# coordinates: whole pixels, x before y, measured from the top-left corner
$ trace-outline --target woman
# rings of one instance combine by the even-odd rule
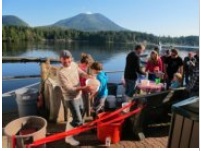
[[[94,61],[94,60],[90,54],[82,53],[81,56],[80,63],[78,65],[79,68],[83,71],[89,74],[90,74],[89,68],[90,66]],[[84,103],[85,110],[83,114],[85,114],[86,113],[88,117],[90,113],[89,108],[89,97],[87,92],[83,92],[82,94],[82,98]],[[86,86],[86,78],[80,77],[80,85],[82,86]]]
[[[146,65],[146,67],[145,72],[149,72],[148,79],[154,81],[155,81],[156,75],[156,73],[159,73],[157,72],[162,71],[162,61],[157,52],[156,51],[152,51],[150,55],[150,57]]]

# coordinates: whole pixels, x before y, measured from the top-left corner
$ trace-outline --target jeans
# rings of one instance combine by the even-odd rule
[[[126,84],[125,85],[125,94],[129,97],[133,97],[133,96],[135,92],[135,87],[136,81],[132,80],[125,79]]]
[[[74,127],[78,126],[83,124],[83,119],[84,107],[82,98],[80,96],[80,98],[67,101],[65,101],[65,104],[68,109],[68,106],[70,110],[73,118],[72,122],[70,124]]]
[[[105,96],[106,97],[96,98],[94,100],[94,105],[93,106],[96,112],[98,112],[104,109],[105,101],[107,97]]]

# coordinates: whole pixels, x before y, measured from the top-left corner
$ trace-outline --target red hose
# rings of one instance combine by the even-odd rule
[[[31,144],[27,145],[28,148],[38,146],[47,143],[62,139],[66,137],[67,136],[78,134],[89,130],[92,129],[96,128],[96,123],[111,117],[119,113],[124,110],[124,109],[129,107],[135,104],[134,102],[133,102],[115,111],[110,114],[103,117],[94,121],[90,122],[78,127],[75,127],[75,128],[68,131],[63,132],[52,135],[45,138],[44,138],[37,140]],[[112,123],[126,118],[130,116],[139,112],[142,108],[143,107],[139,108],[138,108],[130,112],[112,120],[105,123],[103,123],[99,126],[103,126],[108,125]]]

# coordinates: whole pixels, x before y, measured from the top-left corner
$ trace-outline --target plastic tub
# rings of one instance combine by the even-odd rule
[[[98,122],[97,127],[97,136],[100,142],[105,143],[107,138],[110,138],[111,139],[111,143],[118,143],[120,140],[121,139],[122,127],[124,120],[123,120],[113,123],[103,126],[100,125],[104,123],[105,122],[107,122],[113,119],[120,117],[120,114],[119,114],[112,116],[113,117],[107,119],[100,122]],[[98,114],[98,118],[104,117],[105,116],[111,113],[112,112],[106,112]]]
[[[112,95],[108,95],[105,102],[105,108],[104,106],[105,110],[106,111],[111,111],[117,109],[117,107],[116,96]]]
[[[4,132],[7,137],[7,147],[10,148],[12,147],[12,137],[15,136],[16,140],[16,146],[14,147],[21,148],[25,147],[25,145],[29,144],[36,140],[46,137],[46,133],[47,121],[43,118],[35,116],[26,116],[28,117],[24,117],[14,120],[7,124],[4,130]],[[45,145],[41,145],[37,147],[45,147]]]
[[[23,88],[15,91],[17,106],[18,104],[18,112],[20,117],[32,115],[37,115],[37,102],[38,94],[38,90],[33,88]]]

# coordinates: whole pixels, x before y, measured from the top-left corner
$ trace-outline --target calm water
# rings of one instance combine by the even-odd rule
[[[48,57],[53,58],[59,58],[59,54],[60,50],[65,49],[71,50],[73,56],[76,61],[78,61],[82,52],[90,53],[94,58],[94,59],[103,63],[104,69],[106,71],[124,70],[126,56],[133,47],[132,45],[90,45],[86,43],[75,43],[71,44],[67,43],[39,43],[35,44],[31,43],[22,43],[15,44],[3,44],[3,56],[7,56],[30,57],[35,57],[44,58]],[[40,63],[4,63],[2,66],[2,73],[3,77],[6,76],[29,75],[36,75],[40,74]],[[4,93],[11,90],[30,84],[37,82],[40,79],[30,79],[28,80],[18,80],[2,81],[2,92]],[[3,98],[3,111],[12,110],[16,105],[14,101],[7,98]],[[110,83],[111,82],[119,83],[123,74],[121,71],[120,73],[108,74]],[[187,55],[187,50],[180,50],[180,55],[183,57]],[[152,47],[147,49],[148,54]]]

